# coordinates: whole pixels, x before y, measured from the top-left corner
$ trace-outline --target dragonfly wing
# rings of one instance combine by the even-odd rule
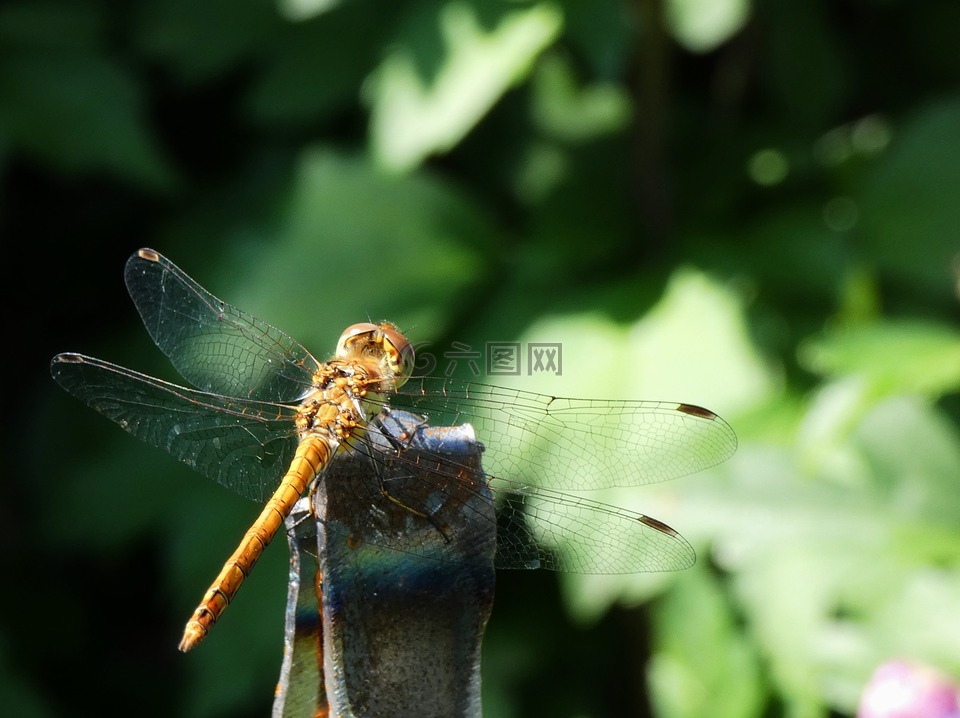
[[[352,508],[341,513],[351,517],[332,524],[356,522],[347,532],[353,541],[370,541],[422,556],[486,565],[494,542],[497,568],[540,569],[589,574],[618,574],[680,570],[695,562],[695,551],[679,533],[656,519],[585,498],[483,475],[485,456],[475,439],[470,445],[447,429],[433,436],[436,427],[407,430],[403,432],[414,439],[401,439],[404,449],[377,448],[375,434],[364,446],[351,441],[355,451],[340,456],[340,462],[326,475],[323,488],[331,496],[340,496]],[[350,460],[359,466],[354,476],[343,473]]]
[[[511,483],[505,485],[494,478],[490,483],[492,491],[499,497],[498,508],[496,563],[497,568],[543,569],[582,574],[623,574],[680,570],[695,563],[695,551],[682,536],[664,523],[650,517],[584,498],[532,487],[521,489]]]
[[[181,375],[200,390],[230,396],[247,397],[258,400],[284,402],[300,400],[311,387],[318,363],[304,347],[280,330],[222,301],[207,291],[166,258],[153,250],[142,249],[128,260],[125,271],[126,286],[152,339],[169,358]]]
[[[693,473],[725,461],[734,453],[737,443],[733,429],[714,413],[700,407],[674,402],[593,400],[561,398],[502,387],[428,378],[408,381],[390,402],[426,416],[433,425],[471,422],[480,441],[485,445],[484,466],[487,473],[521,488],[531,486],[580,491],[654,483]]]
[[[242,401],[180,387],[101,360],[77,354],[59,354],[51,363],[52,376],[63,388],[138,438],[165,451],[197,471],[251,500],[265,502],[277,487],[296,450],[297,440],[294,428],[295,408],[264,402]]]

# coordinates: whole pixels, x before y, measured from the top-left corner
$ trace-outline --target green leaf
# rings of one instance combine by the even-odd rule
[[[766,90],[783,104],[780,110],[792,134],[801,128],[819,129],[836,118],[847,95],[851,81],[846,52],[849,44],[832,21],[828,11],[829,5],[821,2],[779,3],[764,4],[764,26],[766,31],[762,39],[765,61],[760,69],[766,76]]]
[[[742,443],[726,481],[698,482],[684,494],[676,523],[712,536],[713,561],[732,577],[735,594],[750,631],[788,708],[787,715],[820,716],[830,707],[852,713],[860,687],[877,664],[892,655],[920,656],[945,667],[955,661],[956,636],[948,610],[960,573],[960,441],[955,426],[920,399],[897,397],[872,406],[852,419],[853,428],[841,434],[826,453],[822,446],[770,447],[741,434]],[[822,415],[830,407],[815,408]]]
[[[445,332],[451,317],[458,315],[457,299],[479,279],[482,269],[476,249],[494,237],[488,219],[470,199],[426,173],[407,176],[387,176],[364,157],[316,147],[303,153],[284,220],[274,244],[261,246],[255,256],[241,247],[232,256],[238,273],[242,270],[246,281],[232,296],[232,302],[275,324],[314,350],[322,360],[332,353],[337,338],[345,327],[356,322],[387,319],[396,323],[418,342]]]
[[[669,0],[665,4],[665,13],[667,24],[674,38],[684,47],[692,52],[704,53],[709,52],[725,42],[742,29],[749,16],[749,0]]]
[[[653,612],[656,648],[647,674],[656,715],[665,718],[696,718],[707,715],[716,718],[747,718],[761,714],[765,689],[762,684],[758,658],[746,635],[739,629],[733,610],[721,588],[705,569],[699,568],[684,573],[657,603]]]
[[[570,142],[584,141],[623,129],[629,123],[631,111],[630,98],[622,86],[612,83],[596,83],[582,88],[577,87],[570,62],[560,54],[545,56],[538,65],[532,79],[534,116],[545,134]]]
[[[730,419],[730,413],[767,400],[776,383],[754,348],[748,337],[739,300],[732,292],[693,269],[679,270],[669,284],[660,302],[632,326],[623,326],[598,313],[544,318],[520,337],[521,347],[537,342],[562,344],[563,375],[525,374],[509,383],[521,388],[559,396],[582,396],[602,398],[672,400],[702,405]],[[569,610],[581,621],[593,621],[617,601],[635,603],[659,591],[672,575],[666,574],[643,574],[612,576],[566,574],[561,577]],[[590,493],[590,497],[658,518],[686,533],[684,526],[676,526],[677,505],[686,492],[685,484],[710,472],[701,472],[697,477],[641,489],[628,488]],[[508,383],[507,377],[497,377],[498,383]]]
[[[7,48],[28,49],[43,49],[47,51],[89,51],[104,39],[106,20],[104,6],[97,2],[85,3],[59,2],[55,0],[33,0],[29,2],[9,3],[0,10],[0,46]]]
[[[955,130],[960,124],[960,100],[954,97],[925,107],[899,127],[894,126],[894,140],[871,176],[865,182],[860,196],[862,241],[870,255],[886,273],[903,281],[909,281],[946,302],[955,302],[955,265],[960,223],[960,204],[957,200],[957,189],[960,185],[960,134]]]
[[[933,397],[960,389],[960,331],[951,326],[923,320],[903,320],[899,321],[877,321],[828,332],[823,337],[802,343],[798,351],[799,360],[808,369],[822,375],[832,377],[857,376],[869,382],[874,391],[883,394],[914,392]]]
[[[40,50],[24,50],[8,55],[0,66],[0,135],[6,135],[10,142],[64,173],[108,171],[153,188],[167,188],[173,181],[172,172],[156,143],[146,120],[144,103],[136,78],[116,62],[93,53]]]
[[[260,123],[282,127],[292,125],[312,126],[338,113],[353,110],[360,101],[359,88],[376,63],[388,26],[389,15],[376,24],[370,24],[371,2],[350,2],[324,12],[315,19],[288,26],[266,54],[258,78],[246,102],[248,112]]]
[[[271,46],[281,35],[284,25],[273,0],[254,0],[238,3],[227,0],[206,0],[200,3],[189,0],[148,0],[136,5],[135,39],[146,53],[160,62],[182,81],[191,84],[205,82],[231,71]]]
[[[507,4],[497,5],[499,14],[488,31],[473,5],[461,0],[453,0],[416,17],[377,71],[370,87],[371,121],[371,140],[376,156],[383,165],[394,170],[406,170],[414,167],[430,154],[447,151],[457,144],[504,93],[528,74],[535,58],[558,36],[563,20],[553,5],[541,4],[526,8]],[[423,47],[435,48],[430,57],[424,57]]]

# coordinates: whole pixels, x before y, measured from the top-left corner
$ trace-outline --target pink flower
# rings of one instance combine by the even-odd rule
[[[896,660],[882,664],[875,671],[863,692],[856,718],[960,718],[960,699],[957,685],[932,667],[907,661]]]

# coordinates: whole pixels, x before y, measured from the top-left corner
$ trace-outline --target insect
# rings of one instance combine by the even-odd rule
[[[58,354],[51,362],[52,375],[62,387],[139,439],[162,449],[205,476],[264,506],[187,623],[179,649],[186,652],[201,642],[235,595],[299,498],[319,481],[336,480],[337,457],[362,455],[379,481],[360,498],[389,520],[432,532],[441,545],[454,545],[459,523],[448,518],[471,510],[496,533],[495,567],[602,573],[677,570],[693,564],[694,551],[678,532],[655,518],[591,500],[581,493],[616,486],[637,486],[678,477],[722,462],[736,450],[736,437],[729,425],[709,410],[686,403],[561,398],[485,384],[413,375],[415,360],[412,344],[392,323],[357,323],[343,332],[331,361],[321,362],[287,334],[215,297],[155,250],[141,249],[126,262],[125,283],[151,337],[193,389],[173,384],[96,358],[74,353]],[[483,448],[483,474],[443,452],[409,452],[408,435],[391,416],[400,409],[436,426],[471,424]],[[427,554],[425,546],[413,539],[404,551]],[[469,560],[469,552],[450,550],[449,561]],[[350,537],[360,541],[377,541],[377,531]],[[391,479],[405,465],[403,485]],[[475,510],[479,499],[489,511]]]

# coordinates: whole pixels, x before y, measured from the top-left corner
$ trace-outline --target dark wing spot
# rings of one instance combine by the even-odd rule
[[[666,524],[654,518],[643,515],[637,515],[637,520],[646,525],[665,534],[673,536],[679,536],[679,533]]]
[[[710,420],[714,420],[718,418],[715,413],[699,406],[681,403],[677,405],[677,411],[701,418]]]

